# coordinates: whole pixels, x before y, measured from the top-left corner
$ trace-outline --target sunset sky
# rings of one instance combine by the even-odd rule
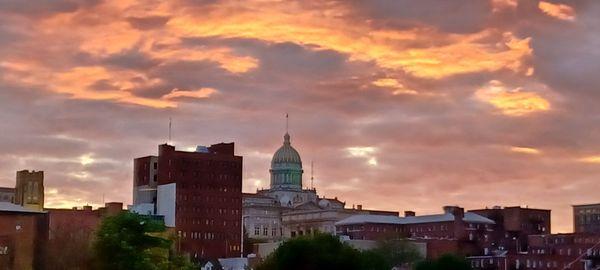
[[[338,0],[240,1],[196,0],[159,1],[43,0],[37,1],[7,0],[0,2],[0,186],[14,186],[15,171],[25,169],[45,170],[46,207],[65,207],[102,204],[102,199],[131,203],[132,167],[134,157],[157,154],[157,145],[167,142],[169,117],[173,119],[173,143],[181,151],[220,142],[236,142],[236,154],[244,156],[244,192],[268,187],[270,159],[283,140],[286,112],[290,115],[291,144],[299,151],[305,165],[304,186],[309,186],[311,160],[315,162],[315,186],[320,194],[369,208],[401,211],[413,210],[420,214],[440,212],[443,205],[459,205],[468,209],[499,205],[553,209],[553,232],[571,232],[571,204],[600,202],[600,1],[434,0],[394,0],[352,1]]]

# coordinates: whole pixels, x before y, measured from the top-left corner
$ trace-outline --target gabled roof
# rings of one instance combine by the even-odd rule
[[[8,202],[0,202],[0,212],[11,212],[30,213],[43,213],[45,212],[29,209],[28,209],[22,206]]]
[[[403,217],[380,215],[355,215],[347,218],[335,223],[335,225],[340,225],[363,224],[367,223],[388,224],[418,224],[425,223],[448,222],[453,221],[455,218],[453,214],[448,213],[444,214],[428,215]],[[470,223],[495,224],[494,221],[474,213],[466,212],[463,221]]]

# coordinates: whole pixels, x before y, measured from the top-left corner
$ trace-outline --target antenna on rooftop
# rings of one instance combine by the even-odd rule
[[[171,143],[172,137],[172,120],[170,116],[169,118],[169,130],[168,139],[168,143]]]
[[[314,185],[313,187],[314,181],[314,163],[315,162],[311,161],[311,189],[314,189]]]

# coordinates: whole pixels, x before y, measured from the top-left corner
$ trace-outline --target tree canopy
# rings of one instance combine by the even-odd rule
[[[97,265],[99,269],[122,270],[134,270],[187,269],[191,268],[191,264],[184,258],[180,256],[173,256],[171,250],[172,241],[165,232],[166,228],[162,222],[154,220],[149,217],[127,212],[124,212],[115,216],[109,216],[104,218],[97,232],[94,249]]]
[[[421,262],[416,265],[415,270],[471,270],[470,266],[466,259],[451,254],[447,254],[442,256],[435,260],[425,260]]]
[[[337,269],[352,270],[389,270],[391,267],[382,255],[373,251],[360,251],[350,246],[339,241],[337,237],[325,234],[317,234],[319,235],[300,237],[286,241],[268,257],[265,260],[256,270],[317,270],[328,269],[333,270]]]

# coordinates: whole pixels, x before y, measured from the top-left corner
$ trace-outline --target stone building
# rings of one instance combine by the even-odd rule
[[[43,171],[33,171],[23,170],[17,172],[16,180],[15,193],[14,203],[22,206],[29,209],[40,211],[44,210],[44,175]]]
[[[22,170],[16,172],[16,182],[14,188],[0,187],[0,202],[7,202],[16,204],[32,210],[41,211],[44,209],[44,171],[34,171]]]
[[[270,188],[251,193],[243,193],[243,220],[245,231],[250,238],[268,242],[319,232],[335,234],[335,222],[353,215],[360,214],[398,215],[398,212],[364,210],[360,205],[355,208],[346,208],[345,203],[336,198],[326,198],[318,195],[316,189],[303,189],[303,164],[299,153],[291,144],[291,136],[286,132],[283,139],[283,144],[274,154],[271,162],[270,175]]]

